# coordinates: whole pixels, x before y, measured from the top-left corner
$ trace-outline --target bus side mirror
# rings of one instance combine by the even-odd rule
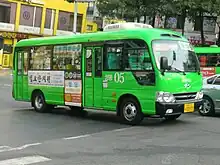
[[[160,68],[161,70],[165,70],[169,68],[168,64],[168,60],[167,57],[161,57],[160,60]]]

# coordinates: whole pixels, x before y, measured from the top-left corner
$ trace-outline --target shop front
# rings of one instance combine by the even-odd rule
[[[8,32],[0,31],[0,37],[2,41],[2,50],[0,54],[0,66],[4,68],[11,68],[13,65],[13,49],[15,44],[20,40],[28,38],[29,37],[25,34],[12,32]]]

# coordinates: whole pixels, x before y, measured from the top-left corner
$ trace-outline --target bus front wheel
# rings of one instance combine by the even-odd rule
[[[47,112],[48,105],[46,103],[44,96],[42,92],[35,92],[33,95],[32,99],[32,103],[34,108],[36,112],[38,112],[42,113]]]
[[[120,105],[120,113],[124,123],[132,125],[137,125],[141,123],[144,117],[143,113],[142,113],[140,105],[137,100],[131,97],[132,98],[127,98],[123,99],[123,100]]]

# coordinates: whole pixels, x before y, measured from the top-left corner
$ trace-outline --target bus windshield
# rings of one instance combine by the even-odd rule
[[[186,72],[195,72],[199,71],[199,63],[195,53],[193,50],[191,45],[190,44],[190,43],[182,41],[166,40],[155,40],[152,45],[153,47],[153,51],[156,61],[157,66],[160,70],[160,59],[161,57],[165,57],[168,59],[168,63],[169,67],[167,71],[168,72],[175,72],[179,71]]]

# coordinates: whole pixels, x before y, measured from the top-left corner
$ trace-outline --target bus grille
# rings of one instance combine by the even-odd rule
[[[174,96],[177,102],[181,102],[186,101],[195,100],[196,98],[196,94],[198,93],[194,92],[192,93],[188,93],[174,94]]]

